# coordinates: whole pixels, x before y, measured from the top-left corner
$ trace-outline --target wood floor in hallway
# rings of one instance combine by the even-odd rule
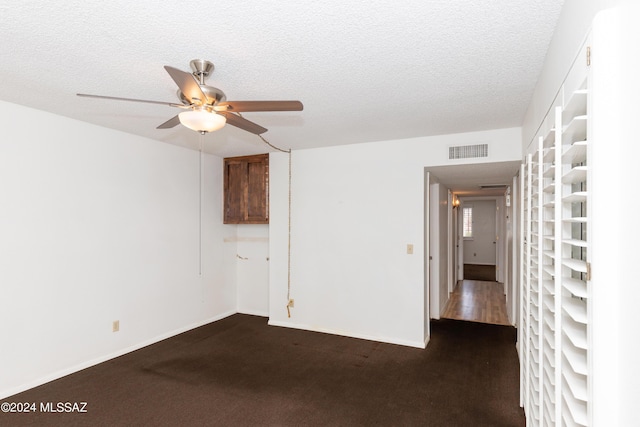
[[[461,320],[501,325],[510,325],[507,314],[506,301],[503,289],[503,284],[498,282],[481,281],[473,280],[460,280],[453,292],[441,317],[450,319]]]

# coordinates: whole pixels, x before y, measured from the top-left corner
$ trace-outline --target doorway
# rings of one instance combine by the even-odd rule
[[[462,246],[463,274],[463,279],[486,281],[496,281],[497,253],[497,230],[496,199],[467,199],[461,198],[462,224],[462,236],[463,242]]]
[[[445,314],[449,300],[453,298],[460,284],[466,279],[464,271],[465,253],[469,254],[467,264],[485,265],[494,273],[478,282],[491,283],[497,287],[497,293],[502,304],[507,306],[507,316],[510,320],[515,312],[508,309],[517,302],[511,300],[515,294],[516,281],[510,275],[513,254],[505,243],[508,239],[506,218],[512,215],[512,205],[506,202],[508,188],[520,169],[520,161],[425,167],[425,257],[424,261],[425,273],[425,321],[424,330],[427,337],[429,333],[428,319],[450,318]],[[462,236],[462,202],[476,206],[476,232],[482,233],[474,236],[473,242],[480,243],[488,241],[491,249],[469,248],[471,240],[465,241]],[[490,215],[483,215],[483,203],[489,204]],[[487,221],[486,216],[490,219],[487,227],[482,224]],[[499,319],[491,323],[503,324]],[[482,232],[488,234],[488,238],[483,237]],[[465,298],[469,299],[469,292]]]

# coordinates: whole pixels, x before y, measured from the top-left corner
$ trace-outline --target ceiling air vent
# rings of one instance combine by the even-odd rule
[[[488,157],[488,144],[476,144],[478,145],[454,146],[449,148],[449,160],[457,159],[474,158]]]
[[[488,185],[480,185],[480,188],[483,189],[507,189],[507,185],[505,184],[490,184]]]

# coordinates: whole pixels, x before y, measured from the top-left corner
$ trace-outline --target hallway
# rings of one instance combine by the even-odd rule
[[[508,318],[503,283],[495,282],[472,280],[460,280],[451,295],[441,317],[451,319],[501,325],[511,325]]]

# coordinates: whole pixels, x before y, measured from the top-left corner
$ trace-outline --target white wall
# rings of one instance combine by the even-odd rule
[[[508,252],[506,246],[506,212],[505,197],[501,196],[496,199],[496,270],[496,280],[501,283],[505,284],[509,283],[507,279],[508,257]]]
[[[631,425],[638,420],[636,406],[640,399],[640,342],[632,337],[637,336],[640,314],[637,304],[640,299],[640,288],[636,277],[630,277],[628,267],[634,266],[638,258],[629,241],[629,219],[633,217],[630,213],[640,211],[640,202],[637,197],[630,197],[629,193],[640,180],[640,171],[637,160],[640,156],[640,149],[638,143],[637,121],[640,116],[640,104],[636,101],[640,95],[640,79],[639,81],[640,59],[635,53],[640,43],[640,29],[637,22],[640,17],[640,2],[628,0],[618,12],[616,26],[620,29],[619,37],[615,44],[618,48],[620,67],[619,79],[614,79],[617,85],[615,96],[621,108],[619,119],[621,137],[613,147],[603,148],[597,155],[607,151],[607,156],[611,156],[616,152],[630,154],[617,156],[615,168],[609,168],[609,181],[604,181],[599,189],[603,202],[600,213],[605,221],[612,226],[613,238],[606,229],[601,230],[598,238],[606,239],[596,243],[607,249],[612,244],[616,244],[616,251],[608,254],[609,268],[603,272],[607,279],[620,285],[620,289],[616,292],[617,314],[619,318],[619,335],[621,339],[616,366],[619,370],[620,392],[615,398],[619,398],[620,420],[621,425]],[[605,209],[605,204],[612,200],[612,195],[608,192],[615,187],[615,196],[622,197],[624,209]],[[609,164],[610,158],[604,157],[603,164]]]
[[[265,224],[245,224],[238,225],[236,242],[237,254],[236,262],[237,266],[237,296],[238,312],[267,317],[269,313],[269,226]]]
[[[461,198],[462,202],[461,207],[473,207],[473,238],[469,239],[464,239],[464,264],[496,265],[496,231],[496,200],[486,200]]]
[[[430,316],[434,319],[439,319],[441,314],[444,309],[449,298],[448,285],[448,195],[447,188],[437,181],[431,175],[430,208],[430,221],[431,225],[428,231],[430,246],[431,266],[430,283]]]
[[[212,156],[203,156],[202,265],[200,259],[199,152],[106,129],[0,101],[0,117],[8,118],[0,129],[0,290],[0,324],[4,325],[0,356],[0,397],[4,397],[177,333],[236,312],[236,289],[224,267],[236,254],[224,251],[224,235],[235,235],[235,228],[221,225],[222,160]],[[120,332],[112,332],[113,320],[120,320]]]
[[[286,154],[275,153],[270,156],[270,324],[329,332],[421,347],[424,343],[424,168],[430,166],[471,163],[473,161],[448,161],[448,146],[489,143],[491,156],[482,160],[489,162],[517,160],[521,158],[521,129],[508,129],[294,151],[293,155],[291,297],[296,300],[291,319],[287,317],[287,248],[288,158]],[[406,244],[414,244],[414,255],[406,254]]]
[[[640,41],[640,30],[637,24],[640,14],[640,4],[636,1],[628,1],[618,8],[596,16],[593,33],[592,96],[591,114],[593,124],[589,138],[593,140],[592,163],[593,179],[589,190],[593,201],[590,213],[593,220],[591,258],[594,307],[592,314],[594,326],[592,331],[594,376],[592,384],[594,395],[594,425],[637,425],[637,404],[640,400],[640,345],[637,339],[640,315],[636,302],[640,300],[640,291],[633,267],[637,261],[637,252],[633,250],[632,240],[636,230],[631,224],[640,205],[636,197],[630,196],[640,176],[637,160],[639,156],[637,124],[640,111],[637,100],[640,95],[640,84],[638,80],[640,65],[636,52]],[[614,207],[617,201],[622,201],[619,208]]]

